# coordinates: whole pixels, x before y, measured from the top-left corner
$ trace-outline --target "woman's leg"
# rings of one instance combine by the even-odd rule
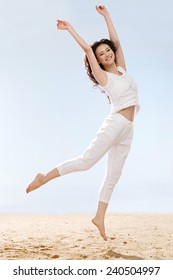
[[[132,138],[133,136],[133,127],[129,127],[129,131],[128,129],[118,144],[116,143],[111,147],[107,154],[107,160],[105,176],[100,190],[98,207],[97,210],[96,214],[93,220],[92,221],[97,227],[101,235],[105,241],[107,240],[104,223],[105,214],[114,188],[118,181],[121,175],[124,164],[130,150]]]
[[[123,120],[126,119],[119,114],[114,114],[116,115],[109,115],[97,133],[96,138],[91,142],[90,146],[86,149],[82,155],[78,157],[64,162],[57,167],[59,171],[60,175],[64,175],[68,174],[72,172],[83,171],[87,170],[90,168],[100,160],[108,151],[112,146],[114,143],[118,143],[120,138],[125,132],[128,128],[129,124],[129,121]]]
[[[127,128],[127,123],[122,121],[122,117],[118,114],[116,115],[109,115],[106,119],[101,127],[98,132],[95,139],[94,139],[89,147],[84,151],[83,155],[74,159],[66,161],[53,170],[46,174],[38,174],[28,187],[26,191],[28,193],[36,189],[53,179],[66,174],[73,172],[86,170],[90,168],[108,151],[115,141],[118,141],[121,136]]]
[[[123,136],[119,143],[115,143],[110,149],[107,153],[107,158],[105,175],[100,189],[99,197],[99,201],[106,202],[104,203],[109,203],[111,196],[116,185],[122,173],[122,170],[126,159],[129,153],[131,146],[133,135],[133,127],[129,127],[129,129]]]
[[[51,180],[59,177],[60,176],[59,172],[57,168],[56,168],[52,170],[46,174],[43,174],[39,173],[31,183],[26,190],[27,194],[28,193],[36,189],[45,184]]]
[[[101,236],[102,236],[105,241],[107,241],[107,237],[105,231],[105,227],[104,223],[105,215],[108,205],[108,203],[105,203],[100,201],[99,200],[98,205],[97,211],[95,216],[92,220],[93,224],[96,225],[99,231]]]

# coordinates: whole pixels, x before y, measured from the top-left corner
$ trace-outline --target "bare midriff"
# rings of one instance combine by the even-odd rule
[[[134,118],[135,108],[135,106],[132,106],[125,108],[117,112],[118,113],[122,115],[130,121],[133,122]]]

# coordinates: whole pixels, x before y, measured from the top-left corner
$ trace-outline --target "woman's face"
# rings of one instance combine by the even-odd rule
[[[96,50],[96,55],[98,62],[99,63],[100,63],[104,66],[113,64],[115,61],[115,55],[111,48],[110,49],[109,45],[105,44],[102,44],[98,46]]]

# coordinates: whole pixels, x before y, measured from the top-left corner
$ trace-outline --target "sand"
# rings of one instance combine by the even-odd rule
[[[93,215],[76,215],[72,214],[68,215],[32,215],[0,214],[0,259],[9,260],[16,260],[20,259],[25,260],[31,259],[32,260],[113,260],[117,259],[124,260],[173,260],[173,214],[159,214],[155,215],[141,214],[122,215],[118,214],[107,214],[106,219],[106,224],[108,241],[106,242],[101,238],[96,228],[91,222]]]

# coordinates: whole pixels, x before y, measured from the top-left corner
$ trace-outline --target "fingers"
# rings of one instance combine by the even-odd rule
[[[64,21],[60,20],[57,20],[57,28],[60,29],[64,26]]]
[[[95,9],[99,10],[103,10],[105,7],[102,5],[100,5],[95,7],[97,8]]]
[[[60,25],[62,21],[61,20],[57,20],[57,27],[59,27],[59,25]]]
[[[57,20],[57,24],[62,24],[60,25],[64,24],[64,21],[60,20]]]

